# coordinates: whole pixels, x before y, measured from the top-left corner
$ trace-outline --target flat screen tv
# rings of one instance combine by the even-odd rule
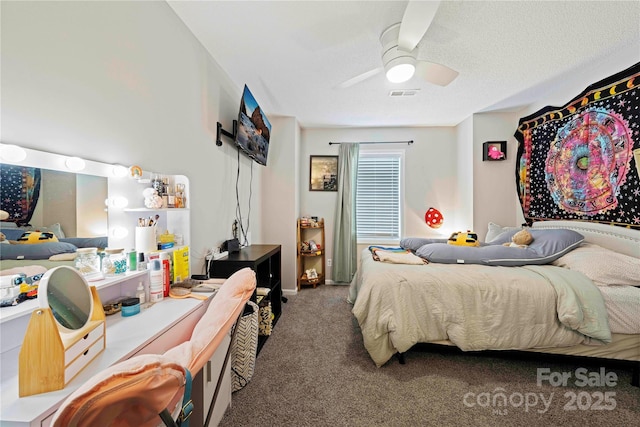
[[[246,85],[245,85],[241,101],[238,122],[237,132],[235,142],[238,147],[247,155],[261,165],[266,165],[269,147],[271,124]]]

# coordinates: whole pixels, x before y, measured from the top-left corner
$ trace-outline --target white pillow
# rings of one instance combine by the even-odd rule
[[[485,238],[485,242],[490,242],[494,240],[502,233],[506,231],[517,230],[523,229],[520,227],[503,227],[499,225],[489,221],[488,227],[488,231]]]
[[[640,286],[640,259],[619,253],[591,243],[582,243],[579,247],[557,259],[551,264],[561,267],[581,272],[599,286],[624,285]]]

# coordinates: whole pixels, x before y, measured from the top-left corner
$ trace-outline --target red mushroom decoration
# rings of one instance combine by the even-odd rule
[[[440,211],[434,208],[429,208],[425,214],[425,223],[432,228],[438,228],[442,225],[444,220],[443,216]]]

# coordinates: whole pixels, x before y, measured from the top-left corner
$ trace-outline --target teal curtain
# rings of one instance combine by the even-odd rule
[[[334,224],[333,267],[332,278],[334,282],[349,283],[355,274],[357,267],[356,195],[357,187],[357,175],[359,151],[358,143],[341,143],[339,153],[338,168],[339,174],[338,194],[335,212],[336,212]]]

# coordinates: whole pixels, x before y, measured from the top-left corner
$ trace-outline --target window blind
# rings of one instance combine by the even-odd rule
[[[361,152],[358,161],[356,210],[357,226],[357,239],[400,239],[401,165],[401,153],[371,153]]]

